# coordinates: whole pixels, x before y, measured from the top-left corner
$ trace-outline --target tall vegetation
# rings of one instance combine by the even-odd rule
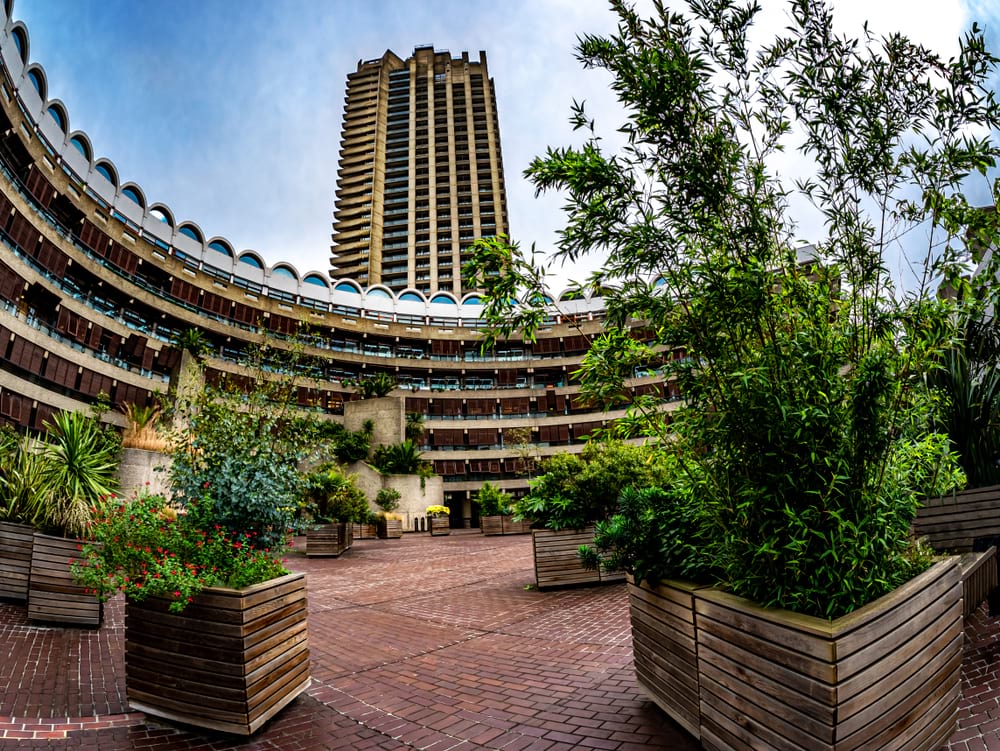
[[[668,423],[662,405],[645,400],[625,423],[634,434],[656,437],[673,457],[697,513],[688,516],[709,528],[712,568],[738,593],[762,603],[832,617],[852,610],[887,592],[912,574],[907,533],[921,493],[939,492],[960,481],[946,435],[925,430],[932,406],[920,378],[942,353],[958,302],[936,296],[938,285],[969,273],[969,239],[987,248],[997,237],[997,212],[977,211],[964,196],[968,180],[995,167],[998,151],[990,136],[1000,122],[990,83],[996,64],[976,26],[962,38],[957,56],[947,61],[899,34],[847,36],[835,32],[830,7],[822,0],[794,0],[787,5],[788,28],[760,47],[748,37],[761,8],[753,2],[690,0],[684,13],[654,3],[651,18],[641,17],[626,1],[612,0],[619,24],[614,34],[581,36],[577,51],[583,66],[609,71],[625,120],[616,126],[626,142],[616,153],[608,150],[583,105],[574,105],[571,120],[584,139],[580,146],[550,148],[526,170],[538,191],[563,191],[567,219],[556,256],[569,263],[594,253],[603,260],[586,284],[602,289],[608,314],[605,334],[595,340],[577,375],[584,391],[605,404],[620,395],[632,366],[655,362],[660,349],[684,353],[664,366],[685,398]],[[538,309],[512,301],[537,299],[538,264],[509,242],[479,242],[466,273],[487,288],[488,341],[538,327]],[[658,536],[657,517],[674,512],[675,493],[643,499],[632,534]],[[655,337],[651,347],[635,343],[627,333],[633,320],[645,320]],[[805,252],[795,240],[799,219],[806,216],[811,247]],[[794,164],[799,180],[777,178]],[[646,567],[653,579],[668,569]],[[670,542],[653,539],[645,551]]]

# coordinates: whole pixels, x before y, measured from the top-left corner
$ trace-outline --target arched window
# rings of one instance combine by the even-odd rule
[[[448,304],[453,305],[457,305],[457,302],[450,296],[446,294],[437,294],[431,299],[431,303]]]
[[[208,247],[233,259],[234,254],[231,248],[225,243],[219,240],[214,240],[209,243]]]
[[[463,299],[463,304],[468,305],[482,305],[481,299],[477,296],[473,295],[468,297],[464,301]]]
[[[46,95],[45,91],[46,89],[44,77],[38,69],[30,69],[27,74],[29,79],[36,91],[43,100],[46,99]]]
[[[28,59],[28,49],[27,38],[24,29],[20,28],[15,28],[12,32],[13,40],[21,59],[22,63],[26,64]]]
[[[272,268],[271,272],[273,276],[280,276],[292,279],[297,281],[297,276],[291,268],[281,265],[279,265]]]
[[[126,197],[139,206],[144,208],[144,202],[142,197],[138,190],[130,186],[128,186],[122,189],[122,195]]]
[[[152,208],[149,212],[150,216],[156,219],[169,226],[172,226],[172,222],[170,218],[166,212],[158,208]]]
[[[336,285],[335,290],[354,294],[360,294],[360,290],[354,285],[348,282],[341,282]]]
[[[67,126],[66,123],[66,119],[64,113],[57,106],[53,105],[48,108],[49,115],[54,119],[61,130],[65,131]]]
[[[320,275],[316,274],[309,274],[304,277],[304,282],[310,284],[322,287],[328,287],[327,282]]]
[[[419,295],[414,292],[406,292],[399,296],[399,301],[410,301],[421,302],[423,301]]]
[[[75,149],[89,162],[92,158],[90,147],[86,140],[81,135],[75,135],[70,140],[70,142]]]
[[[203,243],[203,239],[199,231],[193,226],[189,224],[180,225],[179,232],[194,240],[199,243]]]
[[[393,299],[390,293],[384,289],[380,288],[376,288],[374,289],[369,289],[367,293],[367,297],[375,297],[389,299]]]
[[[239,257],[239,261],[252,267],[258,269],[263,270],[264,266],[260,259],[249,253],[244,253]]]
[[[117,179],[111,166],[106,162],[98,162],[95,166],[95,170],[113,185],[117,185]]]

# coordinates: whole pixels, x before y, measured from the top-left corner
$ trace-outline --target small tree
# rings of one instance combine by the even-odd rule
[[[663,350],[685,354],[664,364],[686,400],[668,421],[661,405],[646,399],[627,422],[634,434],[656,435],[694,489],[720,571],[735,592],[762,603],[833,618],[890,591],[915,572],[907,560],[909,527],[921,493],[939,492],[957,480],[945,436],[925,431],[930,406],[920,378],[939,352],[956,304],[935,294],[941,281],[954,281],[970,269],[969,240],[987,248],[997,241],[998,214],[972,208],[962,192],[967,178],[994,168],[999,153],[990,136],[1000,123],[990,81],[996,64],[976,26],[962,39],[958,56],[946,62],[900,35],[848,37],[835,34],[830,10],[822,0],[795,0],[789,4],[789,29],[758,49],[747,38],[760,6],[731,0],[691,0],[686,14],[655,4],[653,18],[643,18],[623,0],[612,0],[619,22],[616,33],[581,37],[577,52],[584,66],[607,69],[622,107],[626,145],[615,155],[607,152],[582,104],[573,106],[572,123],[589,136],[581,147],[551,148],[526,171],[539,191],[565,190],[567,221],[556,256],[567,262],[595,252],[604,262],[587,284],[602,290],[607,313],[606,332],[594,342],[577,375],[583,392],[602,404],[614,402],[635,365]],[[536,306],[514,303],[538,298],[539,264],[503,240],[477,243],[465,275],[486,288],[487,339],[532,334],[541,319]],[[822,226],[806,253],[796,246],[792,201],[817,216]],[[774,164],[786,149],[809,174],[793,184],[776,179]],[[651,347],[635,344],[628,330],[639,319],[655,334]],[[896,286],[896,260],[915,272],[904,289]],[[667,513],[652,496],[648,514]]]
[[[392,513],[399,507],[401,496],[400,492],[394,488],[381,488],[376,495],[375,501],[376,505],[386,513]]]

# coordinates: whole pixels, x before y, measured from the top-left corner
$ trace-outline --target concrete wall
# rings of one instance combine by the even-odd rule
[[[406,419],[404,398],[397,396],[388,396],[379,398],[345,402],[343,425],[349,430],[354,431],[360,430],[366,420],[371,420],[375,423],[370,446],[374,448],[380,445],[389,445],[401,443],[404,439]]]
[[[124,448],[117,472],[120,486],[117,494],[127,499],[143,489],[148,490],[150,494],[161,495],[166,498],[170,498],[167,468],[168,470],[171,458],[163,452],[132,448]]]
[[[383,475],[365,462],[357,462],[348,466],[348,472],[354,474],[356,484],[365,494],[369,501],[369,507],[375,512],[381,511],[375,503],[375,497],[381,488],[393,488],[400,492],[400,504],[394,513],[402,518],[404,532],[413,532],[416,528],[429,529],[425,511],[428,505],[444,505],[444,484],[442,476],[435,476],[425,479],[421,488],[421,478],[416,475]]]

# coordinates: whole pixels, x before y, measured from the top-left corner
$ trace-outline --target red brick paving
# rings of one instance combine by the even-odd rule
[[[101,629],[43,628],[27,622],[23,605],[0,602],[0,749],[76,749],[80,751],[220,751],[224,749],[288,751],[425,749],[429,751],[519,751],[697,749],[697,745],[637,690],[631,666],[631,647],[624,584],[540,593],[527,586],[533,582],[530,537],[488,537],[466,532],[444,537],[408,534],[400,540],[362,540],[339,559],[308,559],[294,548],[288,562],[290,569],[307,572],[313,686],[249,740],[185,728],[129,711],[125,698],[122,601],[109,602]],[[1000,750],[1000,623],[981,611],[969,620],[960,723],[947,751]]]

